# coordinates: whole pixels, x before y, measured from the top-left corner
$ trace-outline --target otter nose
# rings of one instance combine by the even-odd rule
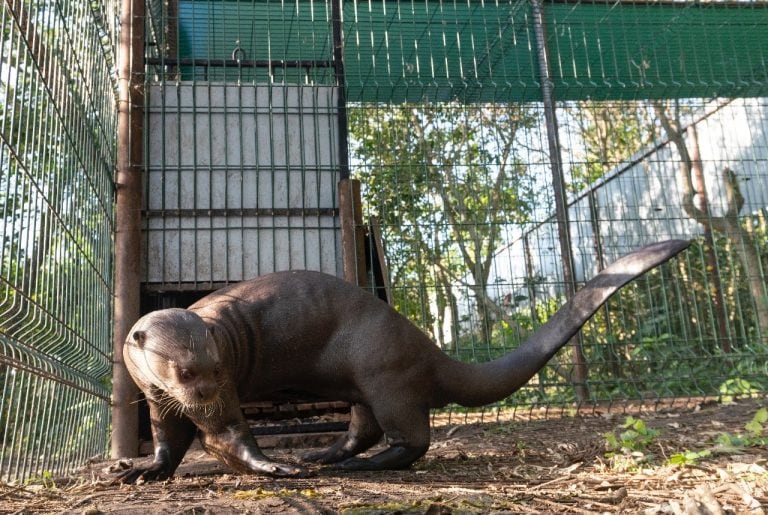
[[[197,385],[196,392],[199,402],[208,402],[212,400],[216,396],[217,392],[217,385],[212,383],[203,383],[205,384]]]

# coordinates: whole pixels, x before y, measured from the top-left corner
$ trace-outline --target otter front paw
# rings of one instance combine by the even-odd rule
[[[310,477],[314,474],[310,471],[302,467],[298,466],[274,462],[264,462],[258,464],[256,472],[264,473],[273,477]]]
[[[153,463],[147,467],[134,467],[120,473],[112,482],[112,484],[134,484],[140,479],[144,481],[163,480],[170,478],[173,474],[168,469],[164,463]]]

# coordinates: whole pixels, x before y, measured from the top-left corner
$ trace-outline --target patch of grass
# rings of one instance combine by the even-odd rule
[[[716,439],[716,443],[722,447],[736,449],[748,447],[755,447],[768,446],[768,408],[760,408],[749,422],[746,423],[744,427],[746,434],[741,434],[733,435],[729,433],[721,433]]]
[[[25,484],[29,485],[33,485],[37,484],[41,485],[45,488],[56,488],[56,484],[52,472],[46,470],[42,472],[41,476],[37,477],[33,477],[26,480]]]
[[[691,465],[695,464],[700,460],[708,457],[712,455],[712,451],[707,449],[700,451],[689,451],[687,450],[680,453],[675,453],[671,455],[667,461],[668,464],[673,465]]]
[[[755,384],[742,378],[732,378],[722,383],[719,387],[719,391],[722,397],[722,402],[727,403],[734,402],[735,399],[740,398],[749,398],[759,394],[765,390],[759,384]]]
[[[672,454],[667,461],[668,464],[679,465],[693,465],[702,459],[707,458],[715,454],[727,455],[740,453],[744,448],[753,447],[759,447],[768,445],[768,408],[759,408],[751,420],[744,425],[745,434],[720,433],[715,439],[715,446],[698,451],[687,450],[680,453]]]
[[[644,463],[654,460],[654,455],[647,450],[655,442],[659,433],[656,429],[649,428],[642,419],[627,416],[621,430],[618,434],[610,432],[604,434],[607,452],[605,456],[609,459],[612,468],[624,471],[633,469]]]
[[[628,415],[622,427],[623,430],[618,435],[613,432],[605,433],[606,445],[609,452],[616,452],[637,451],[644,452],[655,440],[659,433],[656,429],[649,428],[643,420]]]

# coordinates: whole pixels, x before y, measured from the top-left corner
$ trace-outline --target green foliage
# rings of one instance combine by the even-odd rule
[[[732,402],[735,398],[744,397],[750,397],[755,394],[757,394],[764,390],[751,382],[739,377],[726,380],[719,386],[719,392],[724,402]]]
[[[654,457],[653,453],[649,452],[649,448],[654,444],[659,433],[656,429],[649,428],[643,420],[628,415],[619,433],[609,432],[604,434],[606,442],[606,456],[615,470],[632,470],[644,463],[653,461]]]
[[[744,427],[746,435],[734,435],[727,433],[722,433],[716,437],[717,444],[725,448],[758,447],[768,446],[768,409],[762,408],[757,411],[753,417]]]
[[[485,290],[495,251],[504,240],[502,230],[528,221],[535,202],[535,193],[528,172],[526,158],[522,156],[518,133],[534,126],[536,118],[528,109],[513,105],[468,105],[446,103],[438,104],[358,107],[349,109],[349,125],[354,150],[356,175],[363,184],[363,201],[366,212],[378,218],[387,247],[396,307],[428,331],[432,332],[435,315],[439,324],[449,313],[456,314],[456,285],[466,285],[476,298],[483,341],[488,341],[494,320],[486,312],[487,294]],[[436,315],[425,308],[432,299],[438,307]]]
[[[735,435],[728,433],[721,433],[716,438],[716,444],[728,452],[734,452],[741,448],[748,447],[749,445],[748,440],[742,435]]]
[[[649,428],[643,420],[628,415],[622,427],[623,431],[617,434],[613,432],[605,433],[606,443],[607,449],[611,452],[630,452],[635,451],[644,452],[655,440],[659,433],[656,429]]]
[[[764,445],[766,441],[765,436],[768,436],[768,409],[762,408],[755,413],[752,420],[745,425],[746,430],[752,439],[759,440],[761,445]]]
[[[32,477],[25,480],[25,484],[32,485],[38,484],[48,489],[55,489],[56,485],[55,480],[53,474],[50,470],[44,470],[39,477]]]
[[[687,450],[679,453],[672,454],[666,462],[672,465],[692,465],[715,454],[739,454],[743,448],[752,447],[763,447],[768,446],[768,409],[761,407],[744,427],[747,434],[738,434],[722,433],[715,437],[715,446],[696,451]]]
[[[583,149],[574,149],[574,153],[577,157],[576,162],[570,169],[570,180],[566,183],[569,190],[576,193],[586,188],[652,141],[654,135],[652,122],[647,111],[647,106],[637,103],[623,103],[609,104],[602,102],[585,101],[577,103],[568,110],[568,119],[583,141]]]
[[[668,464],[673,465],[691,465],[695,464],[702,459],[712,456],[712,451],[707,449],[699,451],[688,451],[688,450],[678,453],[672,454],[667,461]]]

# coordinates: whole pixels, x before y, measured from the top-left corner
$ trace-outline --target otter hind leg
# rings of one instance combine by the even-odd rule
[[[383,432],[369,407],[361,404],[354,404],[351,408],[351,418],[349,428],[336,442],[326,449],[307,453],[302,456],[302,461],[324,464],[338,463],[367,450],[374,445],[381,439]]]
[[[379,453],[367,458],[361,458],[351,457],[337,464],[333,467],[342,470],[395,470],[407,468],[426,453],[430,444],[429,413],[427,409],[409,409],[405,406],[399,406],[389,414],[377,417],[386,435],[388,447]]]

